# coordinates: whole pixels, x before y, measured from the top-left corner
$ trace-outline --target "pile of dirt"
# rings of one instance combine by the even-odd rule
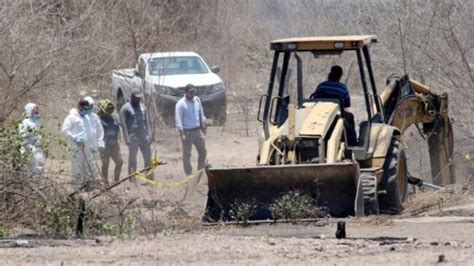
[[[444,190],[419,192],[410,196],[401,217],[410,217],[423,215],[424,216],[443,216],[447,215],[456,216],[465,216],[466,212],[459,206],[465,206],[474,205],[474,191],[470,186],[466,186],[461,189],[457,189],[453,187],[449,187]],[[472,212],[474,214],[474,206]],[[470,212],[468,209],[468,215]]]

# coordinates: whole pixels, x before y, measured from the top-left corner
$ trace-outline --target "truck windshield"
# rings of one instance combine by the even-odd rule
[[[200,58],[193,56],[187,57],[171,57],[153,58],[149,59],[148,65],[149,67],[149,74],[158,76],[165,75],[171,75],[194,74],[203,74],[208,73],[208,69]]]

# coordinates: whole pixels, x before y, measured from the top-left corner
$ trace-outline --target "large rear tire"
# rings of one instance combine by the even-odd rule
[[[384,170],[383,177],[381,184],[381,189],[387,190],[385,194],[380,195],[379,199],[380,209],[380,213],[391,214],[399,214],[404,209],[403,205],[406,201],[408,189],[408,171],[406,157],[400,141],[394,137],[392,139],[384,165],[383,170]]]

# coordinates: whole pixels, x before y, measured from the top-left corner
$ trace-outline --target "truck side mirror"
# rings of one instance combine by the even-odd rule
[[[134,76],[140,77],[140,74],[138,70],[136,69],[134,69],[133,72]]]
[[[211,67],[211,72],[216,73],[216,74],[220,72],[220,67],[216,65],[216,66]]]

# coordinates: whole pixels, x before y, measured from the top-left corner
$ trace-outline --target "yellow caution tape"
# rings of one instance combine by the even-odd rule
[[[195,172],[189,175],[188,175],[180,180],[176,181],[171,181],[167,182],[167,181],[154,180],[147,178],[145,174],[140,173],[136,173],[135,176],[140,180],[146,183],[151,185],[168,186],[176,186],[181,185],[190,181],[196,177],[201,176],[204,170],[202,169],[200,170]]]
[[[157,158],[152,158],[152,165],[150,169],[145,173],[137,172],[133,175],[136,177],[140,180],[148,184],[156,186],[156,185],[163,186],[176,186],[181,185],[188,182],[197,177],[201,176],[204,171],[204,169],[202,169],[191,174],[186,176],[183,178],[177,181],[162,181],[158,180],[150,179],[146,176],[149,176],[153,174],[157,166],[164,163],[160,162]]]
[[[156,166],[163,164],[164,164],[164,163],[160,161],[157,157],[152,157],[151,161],[152,167],[153,169],[157,167]]]

